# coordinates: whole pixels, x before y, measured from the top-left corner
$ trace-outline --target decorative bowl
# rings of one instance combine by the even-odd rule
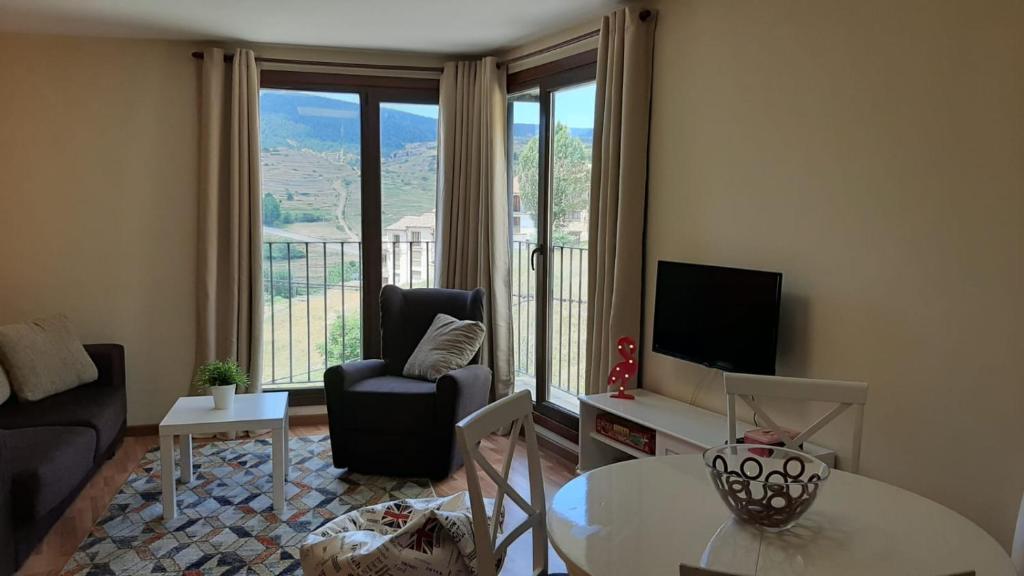
[[[703,456],[709,475],[720,497],[736,518],[769,530],[784,530],[790,527],[810,508],[830,473],[829,467],[818,459],[803,452],[774,446],[739,444],[728,444],[706,450]]]

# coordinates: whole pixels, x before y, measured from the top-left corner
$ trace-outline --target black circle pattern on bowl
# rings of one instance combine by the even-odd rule
[[[816,473],[810,474],[805,480],[806,463],[795,455],[785,459],[781,470],[773,470],[764,475],[764,466],[760,459],[750,456],[743,459],[737,469],[730,469],[727,459],[720,454],[714,456],[709,474],[720,496],[730,510],[740,519],[767,528],[786,528],[802,515],[812,504],[816,498],[819,487],[820,475]]]

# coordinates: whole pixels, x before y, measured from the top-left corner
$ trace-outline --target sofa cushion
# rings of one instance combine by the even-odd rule
[[[21,400],[36,401],[86,383],[95,381],[98,377],[97,368],[74,333],[69,320],[62,314],[25,323],[0,327],[0,362],[4,367],[14,393]]]
[[[84,427],[41,427],[15,430],[0,431],[4,438],[4,453],[2,465],[10,468],[12,512],[16,522],[27,521],[44,515],[73,493],[88,476],[93,468],[92,451],[96,441],[94,431]]]
[[[43,426],[82,426],[92,429],[94,444],[91,455],[94,461],[100,459],[104,453],[117,438],[124,423],[126,412],[125,388],[96,383],[76,387],[66,392],[35,402],[22,402],[14,399],[0,406],[0,429],[19,429]]]
[[[420,431],[427,435],[433,432],[436,410],[436,384],[420,380],[391,376],[382,376],[367,379],[345,387],[342,399],[342,426],[347,429],[376,430],[391,432],[410,431]]]
[[[11,395],[11,391],[10,384],[2,365],[0,365],[0,406],[4,403],[9,399]]]

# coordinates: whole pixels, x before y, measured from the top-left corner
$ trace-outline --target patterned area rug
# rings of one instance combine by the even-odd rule
[[[271,445],[269,438],[211,442],[193,449],[194,478],[188,485],[178,484],[177,496],[179,512],[175,520],[165,523],[162,517],[159,449],[148,451],[61,573],[86,576],[139,574],[236,575],[274,575],[301,574],[298,548],[309,532],[353,509],[398,499],[435,496],[429,480],[401,479],[350,474],[332,467],[328,435],[290,438],[291,464],[286,490],[287,517],[279,518],[273,511],[271,495],[272,484]]]

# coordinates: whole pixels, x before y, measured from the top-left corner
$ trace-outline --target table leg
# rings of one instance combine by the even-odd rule
[[[193,480],[192,453],[192,439],[190,434],[183,434],[179,436],[180,466],[180,481],[187,484]]]
[[[284,452],[285,466],[284,464],[285,481],[288,480],[290,473],[290,436],[288,416],[286,412],[284,419],[284,435],[285,443]]]
[[[284,487],[287,461],[288,443],[288,437],[287,428],[283,426],[282,427],[272,431],[272,456],[273,478],[273,491],[274,511],[280,517],[284,515],[285,509],[285,502]]]
[[[163,514],[165,520],[171,520],[175,518],[176,514],[176,507],[174,457],[174,436],[169,434],[160,436],[161,475],[162,485],[162,494]]]

